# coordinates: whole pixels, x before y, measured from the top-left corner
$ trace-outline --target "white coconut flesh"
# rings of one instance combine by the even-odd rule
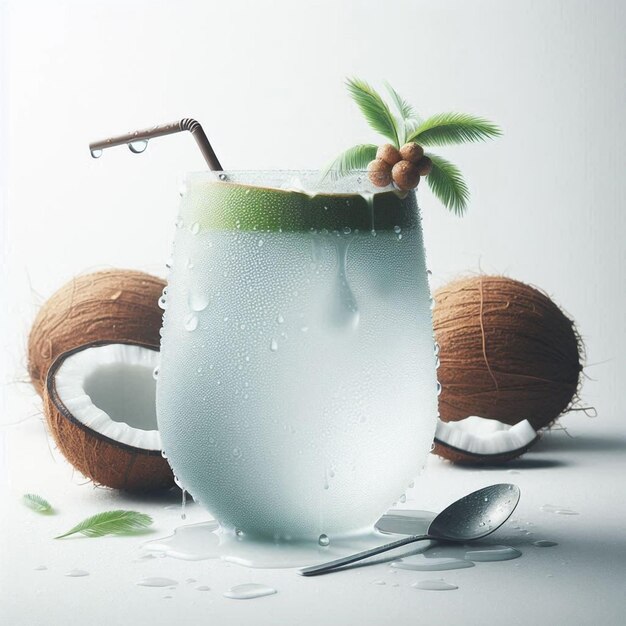
[[[524,420],[512,426],[503,423],[496,420],[473,416],[461,420],[452,422],[445,422],[438,420],[435,437],[440,443],[465,452],[481,456],[500,455],[527,447],[537,436],[536,432],[528,421]]]
[[[109,344],[85,348],[67,356],[55,374],[56,395],[72,418],[88,428],[114,441],[133,447],[148,450],[161,450],[161,444],[156,415],[156,382],[152,374],[158,363],[159,355],[158,351],[136,345]]]

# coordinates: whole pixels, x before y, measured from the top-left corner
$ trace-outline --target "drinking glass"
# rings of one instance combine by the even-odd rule
[[[165,308],[157,391],[157,416],[163,447],[180,485],[204,505],[225,528],[277,539],[316,539],[321,535],[340,536],[367,530],[402,495],[425,462],[433,440],[437,413],[437,386],[430,296],[419,213],[414,192],[372,188],[364,175],[322,180],[317,172],[258,172],[191,173],[184,183],[168,285],[160,304]]]

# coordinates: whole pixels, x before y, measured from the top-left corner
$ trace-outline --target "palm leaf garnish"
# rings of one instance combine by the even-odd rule
[[[413,142],[423,146],[437,146],[482,141],[500,136],[502,132],[497,125],[483,118],[463,113],[440,113],[423,120],[417,114],[412,105],[402,98],[390,84],[385,84],[394,112],[377,91],[366,82],[357,78],[348,78],[346,84],[349,94],[359,107],[369,125],[399,149],[405,144]],[[469,194],[469,190],[458,168],[442,157],[430,153],[426,155],[432,160],[432,170],[425,176],[434,195],[453,213],[460,216],[466,211]],[[330,174],[335,178],[346,176],[358,170],[366,170],[377,154],[377,146],[373,144],[359,144],[342,152],[322,170],[322,179]]]
[[[113,510],[94,515],[84,520],[65,533],[54,538],[57,539],[63,538],[78,533],[80,533],[88,537],[98,537],[110,534],[128,534],[134,531],[143,530],[152,524],[152,518],[147,514],[126,510]]]
[[[31,493],[27,493],[22,496],[22,502],[27,506],[33,510],[39,513],[49,514],[53,512],[51,504],[45,499],[40,495]]]
[[[376,158],[377,146],[373,144],[360,144],[347,149],[326,165],[323,169],[321,175],[322,179],[329,175],[334,178],[345,176],[356,170],[365,170],[369,162]]]
[[[407,138],[408,143],[413,141],[421,145],[431,146],[435,145],[439,146],[480,141],[496,137],[501,135],[501,130],[494,124],[482,118],[462,113],[442,113],[430,117],[417,127]]]
[[[388,139],[398,148],[400,147],[397,123],[387,104],[378,93],[366,82],[356,78],[350,78],[346,80],[346,86],[350,95],[359,107],[365,118],[371,127],[379,133]]]
[[[432,162],[432,169],[430,173],[427,177],[427,181],[432,192],[446,207],[458,216],[461,216],[465,212],[469,195],[469,191],[459,169],[453,164],[439,156],[431,153],[426,153]]]

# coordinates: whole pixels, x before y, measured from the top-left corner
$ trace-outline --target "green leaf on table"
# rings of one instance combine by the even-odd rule
[[[469,191],[459,169],[454,165],[441,157],[428,152],[427,155],[432,160],[432,169],[430,173],[426,178],[429,186],[435,196],[450,210],[456,215],[461,216],[465,212],[469,195]]]
[[[376,158],[377,147],[373,144],[359,144],[346,150],[341,153],[324,167],[321,173],[321,178],[323,179],[330,174],[332,178],[337,178],[348,175],[356,170],[365,170],[370,161]]]
[[[407,141],[429,146],[435,145],[439,146],[453,144],[481,141],[502,135],[499,127],[486,119],[463,113],[440,113],[430,117],[423,122],[408,136]]]
[[[400,148],[399,141],[398,123],[391,112],[388,105],[378,93],[368,83],[357,78],[350,78],[346,80],[346,86],[350,95],[359,107],[370,126],[379,133],[390,140],[396,148]]]
[[[33,510],[40,513],[48,514],[52,512],[52,507],[50,503],[45,499],[41,496],[37,494],[27,493],[22,496],[22,502],[27,506]]]
[[[127,534],[144,529],[152,524],[152,518],[147,514],[134,511],[124,510],[114,510],[97,514],[84,520],[65,533],[56,537],[58,539],[78,533],[80,533],[88,537],[98,537],[110,534]]]

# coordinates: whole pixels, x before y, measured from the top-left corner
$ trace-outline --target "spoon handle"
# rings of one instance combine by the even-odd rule
[[[427,534],[422,535],[416,535],[410,536],[373,548],[325,563],[307,567],[301,569],[297,572],[304,576],[313,576],[328,573],[338,568],[399,547],[422,540],[433,539]]]

